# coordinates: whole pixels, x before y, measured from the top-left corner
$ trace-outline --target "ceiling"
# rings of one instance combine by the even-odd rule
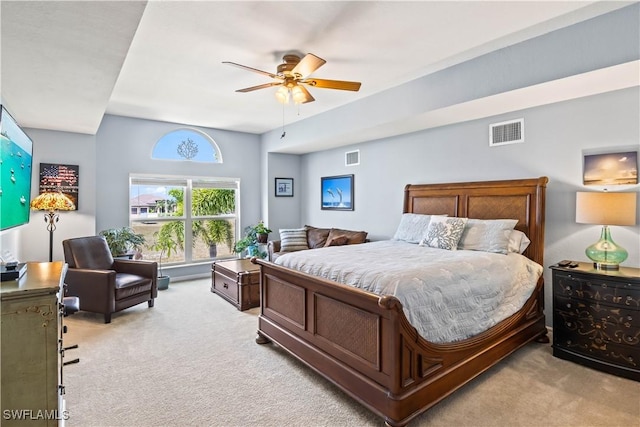
[[[482,54],[624,6],[630,2],[550,1],[467,2],[455,1],[317,1],[151,1],[145,2],[123,1],[1,1],[1,97],[19,123],[25,127],[95,134],[104,115],[108,114],[260,134],[298,120],[306,119]],[[362,81],[360,92],[309,88],[316,101],[304,105],[283,107],[275,100],[275,87],[247,93],[238,93],[234,90],[270,82],[269,77],[223,64],[227,60],[273,73],[286,52],[314,53],[328,62],[312,75],[319,78]]]

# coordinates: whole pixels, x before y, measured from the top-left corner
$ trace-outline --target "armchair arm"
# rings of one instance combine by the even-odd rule
[[[124,273],[133,274],[145,277],[153,278],[153,279],[157,278],[158,274],[157,262],[144,261],[136,260],[114,259],[114,268],[116,272],[120,273]]]
[[[115,308],[115,282],[116,272],[113,270],[97,270],[69,268],[65,277],[64,281],[67,286],[67,294],[79,297],[81,310],[108,313],[113,312]]]
[[[279,240],[275,240],[271,241],[268,241],[267,244],[268,259],[269,261],[273,261],[273,254],[277,252],[280,252],[281,246],[281,241]]]

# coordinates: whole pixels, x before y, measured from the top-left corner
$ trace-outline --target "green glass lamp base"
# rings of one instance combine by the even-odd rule
[[[623,248],[614,242],[611,237],[610,231],[608,226],[603,226],[603,227],[599,241],[588,247],[585,251],[587,257],[593,261],[595,269],[608,270],[619,270],[619,264],[626,260],[628,256],[628,252]]]

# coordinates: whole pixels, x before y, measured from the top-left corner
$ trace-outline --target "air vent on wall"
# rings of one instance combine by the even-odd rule
[[[353,166],[358,165],[360,164],[359,155],[359,150],[353,150],[355,151],[346,152],[345,155],[345,166]]]
[[[492,124],[490,126],[490,135],[489,146],[498,146],[507,144],[520,143],[524,142],[524,118]]]

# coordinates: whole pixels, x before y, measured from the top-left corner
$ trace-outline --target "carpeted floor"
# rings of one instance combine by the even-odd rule
[[[118,426],[384,426],[383,420],[371,413],[275,345],[259,345],[254,342],[258,309],[241,312],[210,291],[210,280],[204,279],[171,284],[168,290],[160,292],[153,309],[143,304],[114,315],[111,324],[104,324],[100,315],[81,312],[65,319],[70,331],[65,336],[65,345],[77,343],[81,348],[67,352],[68,359],[79,357],[81,363],[65,367],[66,402],[70,417],[66,427]],[[410,426],[640,426],[640,383],[599,372],[552,357],[550,345],[532,343],[517,352],[416,419]]]

